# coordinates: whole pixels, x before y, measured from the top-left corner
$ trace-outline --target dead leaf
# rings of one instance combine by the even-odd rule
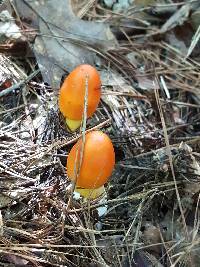
[[[22,266],[26,266],[29,262],[28,260],[22,258],[22,257],[12,254],[9,254],[4,256],[5,257],[8,262],[9,260],[9,262],[14,264],[14,266],[18,267]]]
[[[148,247],[148,251],[150,251],[159,255],[161,251],[161,245],[157,245],[161,242],[160,232],[159,229],[150,223],[146,223],[144,232],[143,233],[143,238],[146,245],[150,244],[151,245],[149,249]]]
[[[199,8],[193,12],[191,16],[191,23],[194,29],[197,30],[200,24],[200,8]]]
[[[136,6],[146,7],[149,6],[154,5],[156,2],[156,0],[135,0],[134,3]]]
[[[0,32],[1,40],[3,36],[4,37],[11,39],[15,39],[16,40],[22,37],[22,35],[20,29],[15,23],[13,18],[6,9],[0,13]]]
[[[182,25],[187,19],[189,15],[189,13],[191,9],[191,5],[189,4],[185,4],[172,15],[161,28],[160,31],[160,33],[165,33],[165,32],[170,30],[174,28],[178,25]]]
[[[173,31],[166,33],[165,37],[167,42],[170,43],[170,44],[184,55],[187,53],[187,47],[183,39],[178,38],[177,34]]]
[[[69,0],[60,0],[58,4],[55,0],[43,1],[41,0],[37,1],[17,0],[15,2],[16,8],[19,14],[27,18],[31,18],[33,12],[32,25],[38,25],[39,32],[40,34],[36,37],[34,45],[34,51],[44,79],[47,82],[53,87],[59,87],[61,78],[65,71],[69,72],[76,66],[83,63],[95,64],[96,58],[95,48],[105,50],[116,45],[117,42],[107,25],[90,21],[84,21],[75,16],[72,10],[71,5]]]
[[[133,258],[130,262],[130,260],[127,256],[125,257],[122,263],[122,267],[155,267],[163,267],[163,265],[151,254],[147,252],[142,250],[139,250],[134,253]]]
[[[146,75],[146,74],[144,75],[143,73],[143,75],[138,72],[138,74],[136,74],[136,76],[138,83],[139,88],[143,90],[154,90],[155,88],[158,89],[160,88],[158,84],[158,83],[154,77]]]

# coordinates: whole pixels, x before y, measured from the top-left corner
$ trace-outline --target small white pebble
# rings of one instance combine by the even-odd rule
[[[107,205],[104,205],[98,208],[97,209],[99,217],[100,217],[106,214],[108,207],[107,209]],[[102,204],[106,203],[107,199],[107,195],[106,195],[99,200],[99,204],[101,204],[102,202]]]

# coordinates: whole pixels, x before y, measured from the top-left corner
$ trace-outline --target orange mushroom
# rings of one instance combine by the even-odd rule
[[[84,105],[86,93],[86,86],[88,86],[87,111],[87,118],[91,116],[95,111],[99,103],[101,94],[101,82],[99,74],[96,69],[92,65],[84,64],[77,67],[68,75],[60,89],[59,100],[59,107],[61,112],[66,119],[66,123],[70,130],[73,131],[80,127],[84,111]]]
[[[79,139],[77,143],[73,146],[68,156],[67,161],[67,172],[69,179],[76,182],[76,189],[85,197],[92,192],[94,198],[104,191],[104,185],[107,181],[113,170],[115,162],[115,154],[113,146],[111,141],[109,137],[104,133],[100,131],[92,131],[86,134],[85,138],[84,149],[82,139]],[[82,164],[80,163],[81,157],[81,152],[83,148],[82,160]]]

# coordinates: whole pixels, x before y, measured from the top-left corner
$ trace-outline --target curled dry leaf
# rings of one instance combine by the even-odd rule
[[[44,80],[49,83],[53,87],[59,87],[61,78],[65,71],[71,71],[76,66],[83,63],[95,64],[96,56],[95,49],[99,49],[106,50],[116,45],[116,40],[107,25],[90,21],[84,21],[75,16],[72,10],[70,0],[60,0],[58,4],[55,0],[43,1],[26,1],[18,0],[14,2],[18,12],[22,17],[26,16],[26,19],[31,19],[32,25],[35,25],[38,29],[39,33],[35,40],[34,47],[34,51],[42,73]]]

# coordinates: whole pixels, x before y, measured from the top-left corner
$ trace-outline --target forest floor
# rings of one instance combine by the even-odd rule
[[[65,266],[98,267],[102,266],[121,267],[151,267],[200,266],[199,206],[200,182],[200,10],[200,0],[187,1],[171,0],[99,1],[95,0],[85,1],[76,0],[42,1],[15,0],[2,2],[0,6],[0,166],[0,266]],[[71,205],[67,205],[71,193],[66,172],[66,160],[70,150],[74,144],[81,136],[83,128],[72,133],[67,130],[58,107],[58,93],[63,80],[73,68],[85,61],[98,69],[102,82],[102,92],[101,101],[96,112],[87,122],[86,130],[100,129],[109,135],[113,143],[116,156],[116,163],[113,173],[105,187],[106,193],[104,200],[85,201],[74,198]],[[107,211],[100,217],[99,210],[106,207]]]

